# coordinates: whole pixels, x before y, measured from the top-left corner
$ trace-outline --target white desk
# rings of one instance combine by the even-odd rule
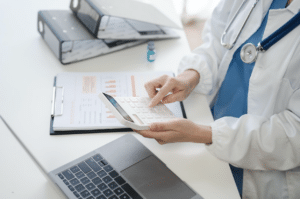
[[[190,51],[183,31],[181,31],[181,39],[160,41],[155,42],[157,53],[157,59],[153,64],[146,63],[146,44],[85,61],[65,66],[60,64],[38,33],[36,28],[38,10],[49,9],[69,9],[69,0],[29,0],[27,1],[7,1],[6,5],[1,8],[0,17],[2,28],[0,32],[0,113],[32,152],[46,170],[50,171],[125,134],[123,133],[92,134],[80,135],[50,136],[49,131],[53,77],[59,72],[75,72],[140,71],[171,70],[175,72],[181,57]],[[160,146],[155,141],[141,137],[140,135],[134,134],[141,142],[167,164],[169,168],[201,195],[206,198],[239,198],[228,164],[217,160],[206,151],[203,144],[179,143]],[[6,136],[1,138],[0,148],[2,160],[1,169],[7,172],[0,172],[0,198],[23,198],[58,198],[43,177],[34,166],[30,159],[24,153],[13,150],[17,143],[10,138]],[[194,95],[185,104],[188,117],[193,121],[205,123],[212,121],[204,96]],[[162,1],[156,0],[152,2],[158,5],[168,15],[179,22],[179,19],[174,12],[171,1]],[[11,189],[6,189],[9,182],[15,189],[24,193],[13,194]],[[27,163],[15,165],[15,159],[19,159]],[[36,173],[35,178],[28,178],[28,173]],[[1,134],[6,133],[1,127]],[[23,183],[19,183],[21,178]]]

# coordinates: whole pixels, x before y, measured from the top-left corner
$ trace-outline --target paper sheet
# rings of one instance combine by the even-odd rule
[[[56,86],[59,87],[63,87],[63,95],[62,93],[62,89],[58,88],[56,92],[55,109],[55,113],[58,114],[61,112],[62,104],[62,96],[63,98],[63,116],[55,116],[53,127],[54,131],[75,130],[111,129],[120,128],[127,128],[119,123],[112,113],[105,106],[101,101],[98,96],[100,92],[104,92],[113,96],[114,97],[137,97],[148,96],[144,86],[147,81],[165,74],[173,76],[172,72],[152,72],[151,74],[147,73],[62,73],[57,75]],[[168,105],[167,105],[176,117],[183,117],[179,101]]]

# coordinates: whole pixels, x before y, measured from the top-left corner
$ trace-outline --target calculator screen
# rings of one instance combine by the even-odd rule
[[[107,94],[103,93],[104,95],[110,102],[118,111],[124,118],[125,119],[129,121],[134,123],[134,122],[130,117],[124,110],[117,102],[113,97]]]

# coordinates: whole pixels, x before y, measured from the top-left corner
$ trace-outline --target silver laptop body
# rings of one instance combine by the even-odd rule
[[[157,157],[133,136],[129,134],[121,137],[83,156],[48,173],[42,167],[32,154],[7,124],[1,116],[0,117],[4,123],[43,173],[51,179],[68,198],[73,199],[81,198],[92,199],[139,199],[143,198],[150,199],[203,199],[193,190],[175,174]]]

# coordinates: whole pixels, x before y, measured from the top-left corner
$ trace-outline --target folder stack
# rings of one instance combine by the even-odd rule
[[[62,64],[69,64],[120,50],[141,44],[151,40],[180,38],[175,29],[179,27],[156,8],[151,5],[141,2],[133,0],[123,1],[125,0],[71,0],[70,5],[70,10],[43,10],[38,12],[38,20],[37,25],[39,33]]]

